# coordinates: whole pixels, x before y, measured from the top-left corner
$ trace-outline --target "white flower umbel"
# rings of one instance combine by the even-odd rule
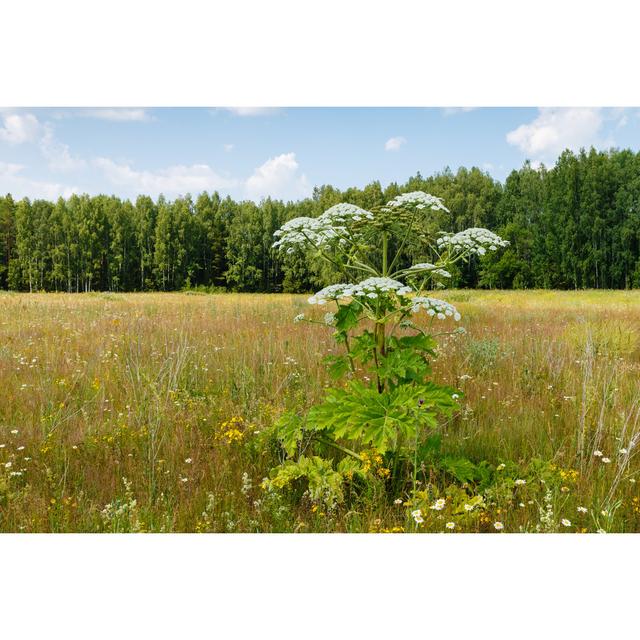
[[[440,268],[433,264],[429,263],[420,263],[413,265],[406,270],[407,273],[412,275],[419,274],[425,272],[432,274],[439,275],[446,278],[451,278],[451,274],[444,269]]]
[[[467,253],[479,255],[484,255],[487,250],[495,251],[500,247],[505,247],[509,245],[508,241],[504,240],[496,234],[484,228],[470,228],[454,234],[445,234],[437,239],[437,244],[440,249],[447,248],[454,252],[461,253]]]
[[[399,195],[387,203],[387,208],[394,208],[401,207],[421,209],[429,208],[435,210],[449,211],[444,205],[441,199],[430,194],[420,191],[416,191]]]
[[[408,296],[412,291],[411,287],[391,278],[383,277],[372,277],[355,284],[339,284],[331,285],[319,291],[308,299],[309,304],[314,304],[323,305],[330,301],[335,301],[346,298],[376,299],[381,295],[393,293],[398,296]]]
[[[445,301],[435,298],[421,296],[417,296],[411,299],[411,312],[415,314],[422,310],[426,311],[427,315],[441,319],[452,316],[455,321],[459,321],[461,317],[455,306]]]
[[[279,239],[272,245],[275,248],[281,248],[286,249],[287,253],[292,253],[296,247],[300,247],[306,244],[310,244],[317,247],[321,247],[327,244],[338,236],[339,232],[324,221],[319,218],[299,217],[288,221],[279,229],[273,235]]]
[[[349,203],[338,203],[327,210],[317,219],[327,226],[343,226],[351,222],[359,222],[363,220],[371,220],[375,217],[371,212]]]
[[[318,248],[322,248],[332,243],[345,243],[350,225],[365,220],[373,220],[374,214],[353,204],[341,203],[330,208],[317,218],[303,217],[294,218],[285,223],[273,234],[277,238],[272,247],[286,249],[286,253],[293,253],[296,248],[300,248],[305,245],[312,245]]]

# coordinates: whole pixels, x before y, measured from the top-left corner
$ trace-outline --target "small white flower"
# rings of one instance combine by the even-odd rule
[[[329,312],[325,314],[324,319],[325,324],[330,326],[334,324],[335,318],[335,314]]]
[[[459,394],[455,393],[451,395],[453,400],[457,400],[459,398]]]
[[[445,499],[440,498],[429,508],[439,511],[442,510],[445,506]]]
[[[526,484],[526,480],[522,479],[516,479],[514,484],[517,486],[521,486]]]
[[[16,450],[20,451],[25,449],[25,447],[24,446],[20,446],[16,448],[18,449]]]
[[[607,457],[602,457],[601,459],[602,463],[607,464],[609,464],[611,461],[611,459]]]
[[[187,464],[191,464],[192,462],[192,458],[188,457],[190,458],[187,458],[183,461]]]
[[[455,527],[455,523],[453,522],[449,522],[445,525],[447,529],[453,530]]]
[[[414,519],[415,523],[417,524],[421,524],[425,521],[424,520],[422,516],[415,516]]]
[[[305,314],[303,313],[299,313],[301,314],[296,315],[293,320],[294,323],[298,323],[304,320],[305,318]]]
[[[500,471],[505,469],[506,465],[503,463],[500,463],[496,469],[496,471]]]
[[[600,450],[596,450],[593,452],[593,456],[598,457],[602,457],[603,455],[603,454]]]
[[[609,514],[607,510],[601,510],[601,515],[605,517],[607,517]]]
[[[570,527],[571,525],[571,521],[567,519],[562,519],[561,522],[564,527]]]
[[[12,467],[12,463],[10,462],[8,462],[4,464],[4,466],[6,469],[10,469]]]
[[[577,509],[578,512],[583,513],[587,513],[588,511],[588,509],[582,506],[578,506]]]
[[[16,429],[12,430],[9,432],[14,435],[16,435],[20,432]]]
[[[183,484],[184,483],[188,482],[188,477],[181,477],[180,480]]]
[[[474,505],[469,504],[465,504],[464,507],[465,510],[468,511],[472,511],[474,509]]]
[[[394,500],[394,504],[399,505],[401,505],[403,502],[404,501],[400,498],[398,498]]]
[[[525,506],[525,504],[521,502],[520,501],[519,506],[520,508],[524,508]]]
[[[621,448],[619,451],[620,454],[622,455],[626,455],[628,452],[629,451],[625,448]]]
[[[504,526],[502,522],[495,522],[494,524],[494,528],[497,530],[503,530],[504,528]]]
[[[419,509],[418,509],[411,512],[411,516],[414,518],[420,517],[422,515],[422,511]]]

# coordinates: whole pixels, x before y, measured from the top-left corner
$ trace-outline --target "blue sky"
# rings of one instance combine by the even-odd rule
[[[217,190],[224,195],[257,200],[267,196],[294,200],[309,195],[315,185],[330,184],[340,188],[361,187],[377,178],[384,186],[393,181],[402,182],[418,171],[427,176],[446,167],[476,166],[501,180],[527,159],[550,166],[563,148],[578,149],[582,147],[640,149],[640,110],[609,108],[449,108],[365,108],[217,108],[102,108],[0,109],[0,193],[12,193],[15,197],[55,198],[73,193],[105,193],[133,199],[140,193],[171,196]]]

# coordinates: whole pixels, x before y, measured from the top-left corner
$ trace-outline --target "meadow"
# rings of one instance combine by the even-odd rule
[[[405,532],[635,532],[640,530],[639,464],[636,454],[640,438],[640,293],[627,291],[525,292],[452,290],[440,295],[457,306],[467,333],[443,336],[433,376],[463,392],[462,410],[435,431],[423,463],[420,484],[447,498],[443,507],[428,510],[419,526],[411,519],[405,495],[392,495],[381,481],[330,509],[306,499],[303,489],[269,490],[261,485],[282,455],[269,429],[284,410],[307,407],[321,399],[330,381],[320,358],[336,350],[328,326],[291,322],[297,314],[310,311],[304,295],[163,293],[125,294],[34,294],[0,293],[0,532]]]

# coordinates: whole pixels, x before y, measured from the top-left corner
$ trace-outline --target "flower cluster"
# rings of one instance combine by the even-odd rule
[[[374,218],[374,214],[355,205],[347,203],[338,203],[327,210],[317,219],[325,224],[333,226],[339,225],[343,225],[349,222],[358,222],[366,219],[370,220]]]
[[[450,211],[444,206],[443,201],[439,198],[430,194],[420,191],[416,191],[399,195],[387,203],[387,208],[408,207],[414,207],[417,209],[424,209],[428,207],[434,210],[440,210],[448,212]]]
[[[448,248],[455,251],[462,252],[467,252],[471,254],[484,255],[487,249],[495,251],[500,247],[504,247],[508,246],[509,242],[501,238],[496,234],[484,228],[470,228],[455,234],[446,234],[436,240],[439,248]]]
[[[419,263],[414,265],[413,265],[406,270],[407,272],[412,274],[419,273],[425,271],[429,272],[430,274],[439,275],[446,278],[451,278],[451,274],[444,269],[440,268],[433,264],[429,263]]]
[[[460,320],[461,316],[456,307],[449,303],[440,299],[422,296],[417,296],[411,299],[411,313],[417,313],[422,310],[425,310],[429,316],[434,316],[440,319],[444,319],[447,317],[453,317],[456,322]]]
[[[338,230],[334,229],[319,218],[299,217],[288,221],[279,229],[273,235],[279,239],[272,245],[275,248],[286,248],[288,254],[294,252],[296,246],[303,245],[309,243],[317,247],[323,246],[338,236]]]
[[[323,305],[332,300],[334,301],[346,298],[364,298],[375,299],[382,295],[394,292],[397,296],[406,296],[412,292],[412,288],[392,278],[382,277],[372,277],[356,284],[334,284],[324,288],[308,299],[309,304],[314,304]]]
[[[366,220],[370,220],[374,217],[372,213],[355,205],[344,203],[340,203],[330,208],[317,218],[303,217],[294,218],[285,223],[273,234],[277,239],[272,246],[276,248],[286,248],[287,253],[293,253],[296,247],[307,243],[319,248],[325,246],[333,241],[340,243],[346,242],[347,224]]]

